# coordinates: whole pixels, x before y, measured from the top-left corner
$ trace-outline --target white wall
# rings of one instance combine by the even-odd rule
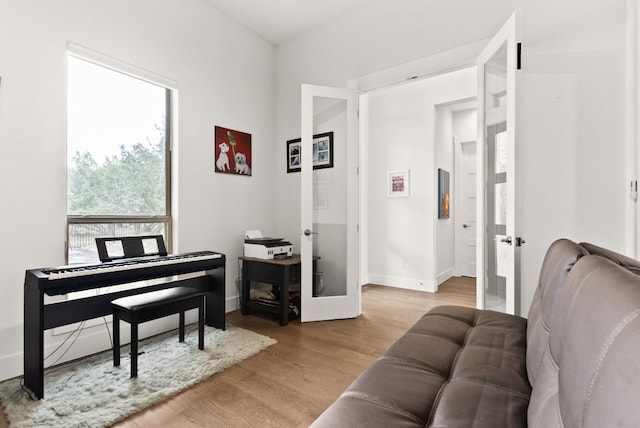
[[[454,139],[456,143],[475,141],[477,138],[477,110],[473,108],[464,110],[456,111],[453,114],[453,119]]]
[[[521,235],[528,241],[521,250],[523,283],[521,306],[526,314],[537,281],[539,269],[545,250],[553,239],[564,236],[580,240],[590,240],[618,251],[624,250],[624,114],[624,2],[620,0],[566,1],[539,0],[468,1],[460,2],[405,0],[399,8],[397,2],[383,1],[375,2],[277,47],[277,112],[276,145],[299,134],[300,83],[345,86],[349,80],[394,67],[489,37],[494,34],[516,7],[523,12],[523,60],[520,122],[519,187],[521,198],[518,205]],[[282,171],[286,170],[283,158],[277,166],[278,202],[284,202],[292,194],[299,192],[298,183]],[[293,234],[300,228],[298,214],[294,211],[278,218],[278,229]],[[472,56],[459,59],[460,64],[471,64]]]
[[[0,235],[3,239],[0,254],[0,380],[22,372],[23,281],[25,269],[63,264],[66,214],[66,145],[65,141],[66,43],[70,41],[176,81],[179,86],[179,126],[175,157],[177,192],[175,196],[177,251],[213,249],[227,254],[227,310],[235,309],[237,258],[241,253],[243,231],[252,228],[273,229],[275,211],[272,195],[275,155],[273,150],[274,112],[275,52],[273,46],[247,31],[199,0],[113,0],[108,2],[96,0],[0,0],[0,78],[0,202]],[[214,174],[213,132],[216,124],[252,134],[253,177]],[[104,327],[95,327],[84,333],[68,356],[106,349],[109,344]],[[45,355],[62,338],[46,336]]]
[[[521,142],[517,156],[518,172],[518,190],[522,196],[517,208],[521,234],[527,241],[521,250],[523,283],[521,300],[524,313],[528,310],[545,250],[557,237],[566,237],[607,247],[622,253],[625,249],[625,204],[627,185],[625,180],[624,123],[624,23],[607,29],[596,27],[590,32],[530,50],[524,58],[525,70],[522,88],[522,107],[519,117]]]

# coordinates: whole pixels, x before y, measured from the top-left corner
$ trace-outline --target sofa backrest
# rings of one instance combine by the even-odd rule
[[[588,255],[581,258],[571,270],[558,297],[555,311],[552,316],[549,344],[543,356],[533,387],[528,410],[528,426],[532,428],[561,426],[566,428],[583,427],[621,427],[640,426],[640,311],[640,276],[598,255]]]
[[[594,254],[599,255],[612,261],[618,265],[639,275],[640,275],[640,261],[623,255],[602,247],[597,246],[593,244],[584,242],[579,245],[586,250],[590,254]]]
[[[551,244],[545,256],[540,273],[539,280],[527,318],[527,351],[526,360],[529,382],[533,385],[544,353],[547,348],[551,326],[551,315],[554,311],[559,293],[569,272],[578,260],[587,253],[583,247],[567,239],[560,239]]]

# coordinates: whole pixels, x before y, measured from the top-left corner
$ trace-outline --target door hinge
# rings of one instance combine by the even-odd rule
[[[522,44],[523,43],[519,42],[517,44],[517,68],[519,71],[522,67]]]
[[[638,181],[633,179],[630,183],[630,188],[629,199],[635,203],[638,199]]]
[[[521,247],[526,241],[522,238],[520,237],[516,237],[516,245],[517,247]]]

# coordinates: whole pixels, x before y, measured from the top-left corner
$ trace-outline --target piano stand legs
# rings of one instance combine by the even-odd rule
[[[113,315],[113,358],[114,366],[116,367],[120,366],[120,322],[116,318],[115,312]]]
[[[131,378],[137,377],[138,359],[138,324],[137,320],[132,319],[130,324],[131,332],[131,341],[130,345],[131,361]]]

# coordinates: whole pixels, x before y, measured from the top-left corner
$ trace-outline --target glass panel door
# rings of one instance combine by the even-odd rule
[[[484,220],[485,229],[478,232],[478,240],[483,243],[478,248],[478,259],[482,274],[478,276],[478,307],[509,313],[516,313],[519,303],[518,283],[515,252],[516,244],[519,244],[515,231],[515,100],[517,60],[516,18],[514,14],[480,55],[478,60],[480,101],[479,106],[479,139],[482,143],[481,154],[478,158],[478,167],[483,173],[484,180],[480,181],[479,194],[484,194],[484,200],[478,216]]]
[[[302,322],[356,317],[359,311],[359,300],[357,234],[358,195],[357,190],[357,96],[354,91],[344,89],[302,85],[302,124],[301,163],[302,182],[301,187],[301,249],[302,267],[301,318]]]

